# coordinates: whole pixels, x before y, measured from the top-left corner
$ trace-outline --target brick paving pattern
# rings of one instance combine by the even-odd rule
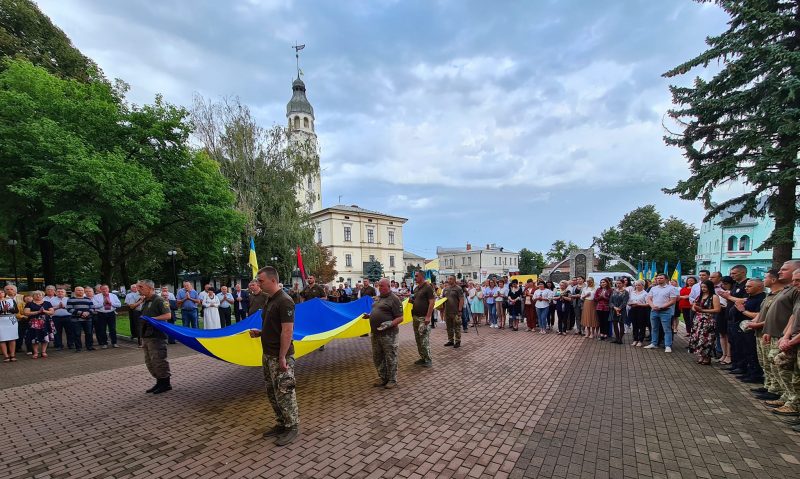
[[[653,477],[657,478],[770,477],[800,477],[800,443],[796,434],[749,395],[746,387],[713,368],[697,366],[678,346],[672,354],[569,337],[483,329],[465,335],[462,349],[444,348],[445,332],[441,327],[432,331],[434,369],[415,367],[416,349],[409,327],[402,328],[398,390],[386,390],[370,387],[376,378],[367,338],[338,341],[297,361],[301,435],[296,443],[280,449],[259,435],[274,423],[259,369],[234,366],[171,346],[174,391],[154,397],[143,392],[153,382],[135,353],[92,357],[86,371],[58,379],[62,369],[73,371],[79,366],[60,365],[61,357],[1,365],[0,415],[3,419],[3,451],[0,462],[5,477],[285,477],[289,478],[352,477],[544,477]],[[8,381],[8,368],[42,369],[35,382]]]

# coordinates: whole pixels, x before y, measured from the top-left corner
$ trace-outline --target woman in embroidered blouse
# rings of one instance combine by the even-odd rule
[[[49,341],[52,337],[54,332],[54,326],[51,318],[54,313],[54,309],[49,302],[44,300],[44,292],[40,291],[35,291],[32,295],[32,300],[26,304],[23,314],[29,318],[29,328],[27,334],[33,345],[33,354],[32,359],[37,359],[41,356],[43,359],[48,357],[46,352]]]
[[[523,293],[524,297],[524,314],[526,319],[527,331],[529,332],[533,331],[536,326],[536,313],[532,298],[535,289],[535,285],[532,279],[528,279]]]
[[[604,340],[608,338],[609,322],[609,315],[610,311],[609,302],[612,292],[610,281],[608,278],[602,278],[599,287],[595,293],[594,299],[595,301],[595,307],[599,324],[599,339]]]
[[[585,338],[592,339],[598,336],[598,322],[596,310],[596,304],[594,300],[594,296],[596,289],[594,278],[590,277],[587,280],[585,285],[582,290],[581,296],[583,299],[583,308],[581,322],[583,326],[586,330],[586,334]]]
[[[15,298],[6,297],[5,291],[0,290],[0,349],[4,357],[4,362],[16,362],[16,344],[18,337],[18,325],[16,315],[18,310]]]
[[[628,302],[630,309],[629,314],[631,317],[633,333],[633,342],[630,346],[638,347],[642,347],[645,336],[646,325],[649,324],[650,308],[647,303],[647,292],[644,288],[645,282],[640,280],[634,283],[634,290],[630,294]]]
[[[615,338],[614,342],[618,344],[622,344],[623,340],[625,325],[627,321],[627,307],[630,295],[626,288],[624,281],[618,280],[616,283],[616,288],[612,293],[609,301],[610,311],[610,319],[613,325]]]
[[[221,327],[219,312],[220,301],[212,291],[205,296],[202,303],[203,307],[203,329],[220,329]]]

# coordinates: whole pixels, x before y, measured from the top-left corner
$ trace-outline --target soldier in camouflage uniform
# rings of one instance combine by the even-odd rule
[[[414,334],[420,358],[415,364],[430,368],[432,364],[429,341],[430,331],[429,327],[434,309],[435,301],[435,293],[431,285],[425,281],[424,273],[421,271],[416,271],[415,276],[416,285],[411,296],[410,300],[413,306],[412,311]]]
[[[166,334],[157,329],[148,321],[144,320],[141,325],[142,346],[145,357],[145,363],[149,372],[157,381],[155,385],[146,391],[147,393],[160,394],[172,389],[170,382],[170,368],[167,358],[167,338]],[[169,321],[172,316],[168,302],[156,293],[153,281],[149,280],[142,280],[137,283],[140,296],[143,301],[141,310],[142,316],[146,316],[159,321]]]
[[[374,363],[380,378],[373,386],[394,389],[397,385],[396,378],[398,358],[399,336],[398,326],[402,321],[402,306],[398,297],[391,293],[389,280],[385,278],[378,281],[378,290],[379,294],[372,305],[372,309],[368,317],[372,331],[371,338]]]
[[[459,348],[461,344],[461,315],[463,311],[464,303],[464,293],[462,288],[457,285],[455,276],[449,276],[447,285],[442,292],[442,297],[447,299],[444,305],[444,311],[445,321],[447,329],[448,341],[444,346],[452,346],[455,348]]]
[[[268,297],[262,312],[262,330],[250,330],[250,337],[260,337],[263,351],[262,362],[267,395],[276,417],[277,424],[263,433],[264,438],[277,437],[275,445],[283,446],[293,442],[299,433],[299,416],[295,390],[293,335],[293,329],[295,305],[293,301],[279,285],[279,277],[275,268],[267,266],[259,270],[257,277],[260,287]]]

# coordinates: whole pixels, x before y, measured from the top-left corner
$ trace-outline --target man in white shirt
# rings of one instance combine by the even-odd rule
[[[651,309],[651,343],[643,349],[656,349],[659,342],[659,324],[663,328],[665,339],[665,353],[672,353],[672,319],[674,312],[675,305],[679,296],[675,287],[668,283],[666,275],[660,274],[656,276],[656,285],[652,286],[650,291],[647,296],[647,302]]]
[[[232,307],[235,303],[233,295],[229,292],[227,286],[221,286],[220,293],[217,294],[217,299],[221,302],[218,309],[222,326],[223,328],[231,325],[231,315]]]
[[[53,320],[55,328],[54,347],[58,350],[63,350],[63,344],[62,333],[66,331],[67,343],[70,349],[74,348],[74,344],[72,330],[71,315],[67,308],[68,299],[65,288],[58,288],[55,292],[55,297],[45,298],[45,300],[50,302],[54,310]]]
[[[102,349],[107,349],[109,337],[113,348],[118,348],[116,332],[116,310],[121,307],[121,303],[119,299],[115,294],[111,294],[108,285],[101,285],[98,292],[93,297],[94,308],[96,312],[95,332],[98,341]]]

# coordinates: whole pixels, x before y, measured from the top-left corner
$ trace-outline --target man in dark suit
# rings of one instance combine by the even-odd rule
[[[243,290],[240,283],[236,283],[235,288],[234,294],[233,294],[235,302],[234,310],[235,314],[235,321],[239,322],[248,316],[247,312],[249,308],[249,294],[247,290]]]

